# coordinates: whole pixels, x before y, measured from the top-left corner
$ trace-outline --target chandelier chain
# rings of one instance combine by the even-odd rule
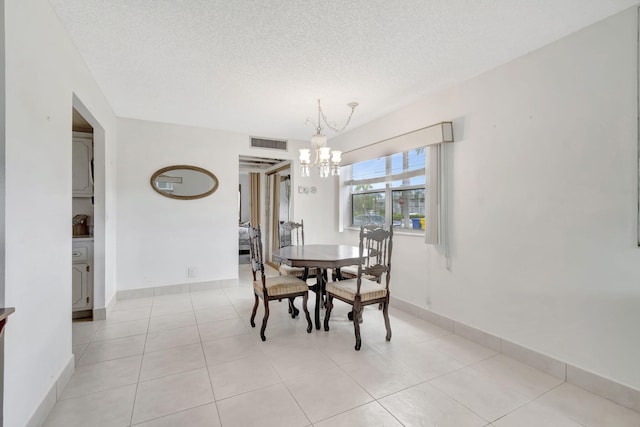
[[[326,117],[322,109],[320,104],[320,100],[318,100],[318,134],[321,130],[320,121],[320,115],[323,121],[328,128],[337,133],[341,132],[348,126],[353,115],[355,109],[358,104],[356,103],[350,103],[349,106],[351,110],[350,114],[344,126],[340,129],[335,128],[328,122]]]

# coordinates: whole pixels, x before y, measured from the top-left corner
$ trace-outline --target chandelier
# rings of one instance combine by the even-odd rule
[[[311,144],[315,152],[315,157],[313,163],[311,163],[311,149],[299,149],[300,171],[301,176],[306,177],[310,176],[310,169],[314,166],[318,165],[320,177],[327,177],[331,174],[333,176],[339,175],[341,156],[342,152],[337,150],[332,150],[327,145],[327,138],[322,132],[322,122],[330,129],[337,133],[343,131],[349,124],[354,111],[358,105],[357,101],[347,104],[351,109],[350,114],[344,126],[340,129],[333,127],[327,120],[321,108],[320,99],[318,99],[318,113],[317,124],[315,124],[316,134],[311,137]],[[307,123],[312,123],[310,119],[307,119]]]

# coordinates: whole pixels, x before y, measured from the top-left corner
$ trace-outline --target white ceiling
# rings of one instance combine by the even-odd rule
[[[316,117],[316,99],[320,97],[328,119],[341,127],[349,112],[348,101],[359,101],[350,129],[400,108],[428,94],[456,84],[529,52],[638,3],[632,0],[242,0],[49,0],[77,45],[89,68],[118,116],[236,131],[260,137],[287,139],[307,139],[315,130],[305,119]]]

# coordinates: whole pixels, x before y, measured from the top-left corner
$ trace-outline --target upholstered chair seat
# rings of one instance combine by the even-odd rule
[[[307,283],[293,276],[275,276],[266,278],[266,292],[269,297],[287,295],[288,294],[307,291],[308,287]],[[254,291],[262,293],[264,290],[262,280],[258,279],[253,282]]]
[[[355,301],[357,292],[357,279],[349,279],[341,281],[331,282],[326,285],[326,290],[331,293],[344,299],[350,301]],[[374,281],[364,278],[361,280],[360,297],[362,302],[383,298],[387,296],[387,289],[382,285]]]
[[[292,267],[285,264],[281,264],[278,270],[281,275],[288,275],[296,277],[301,278],[303,277],[305,272],[305,268],[301,267]],[[316,273],[316,268],[308,268],[308,277],[315,277]]]

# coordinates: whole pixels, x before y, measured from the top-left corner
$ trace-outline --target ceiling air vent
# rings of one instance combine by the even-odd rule
[[[266,148],[287,151],[287,140],[275,140],[259,138],[255,138],[251,137],[251,147],[258,148]]]

